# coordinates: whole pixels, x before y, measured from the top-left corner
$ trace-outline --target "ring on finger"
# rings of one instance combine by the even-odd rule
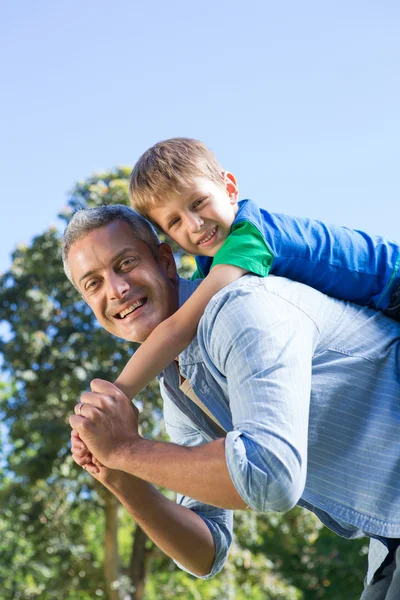
[[[84,407],[84,403],[80,402],[82,403],[79,403],[78,407],[77,411],[78,409],[78,416],[82,416],[81,412],[82,410],[83,405]]]

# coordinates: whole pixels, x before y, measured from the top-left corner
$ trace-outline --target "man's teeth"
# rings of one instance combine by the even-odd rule
[[[119,313],[119,316],[121,319],[132,312],[137,308],[142,305],[144,304],[143,300],[139,300],[126,309]]]
[[[215,227],[208,235],[207,237],[201,239],[199,243],[200,244],[206,243],[206,242],[210,240],[215,233],[217,229],[217,227]]]

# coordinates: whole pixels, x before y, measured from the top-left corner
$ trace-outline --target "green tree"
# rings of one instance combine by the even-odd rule
[[[14,544],[2,548],[1,563],[7,566],[3,572],[4,588],[10,598],[22,597],[55,597],[65,598],[71,586],[71,597],[91,598],[106,588],[110,600],[119,597],[118,588],[113,590],[112,580],[121,583],[116,546],[118,523],[118,511],[114,498],[93,480],[74,466],[69,455],[69,429],[67,421],[80,394],[95,376],[114,380],[132,352],[133,345],[111,337],[99,327],[90,311],[65,277],[61,266],[60,235],[56,229],[51,229],[34,239],[29,247],[20,247],[14,252],[12,267],[0,280],[0,320],[8,324],[0,346],[4,368],[12,379],[12,393],[1,401],[1,409],[12,448],[7,457],[6,472],[1,491],[4,523],[8,523],[8,531],[15,531]],[[105,202],[127,202],[127,170],[120,169],[101,179],[96,177],[77,185],[62,218],[84,204],[91,206]],[[88,545],[86,528],[91,521],[98,523],[96,530],[105,540],[94,539]],[[150,433],[154,422],[150,409],[147,417]],[[160,407],[154,404],[153,413],[160,412]]]

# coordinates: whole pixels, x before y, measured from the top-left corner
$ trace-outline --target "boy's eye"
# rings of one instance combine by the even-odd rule
[[[177,217],[173,219],[172,219],[169,224],[169,228],[170,228],[178,224],[180,220],[180,219],[181,218]]]
[[[204,200],[204,198],[201,198],[197,199],[197,200],[193,202],[192,207],[194,209],[198,208],[203,202]]]

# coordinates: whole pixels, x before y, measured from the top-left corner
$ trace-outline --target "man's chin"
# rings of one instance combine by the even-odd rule
[[[137,328],[126,326],[122,326],[118,323],[116,327],[114,324],[107,324],[107,326],[102,324],[103,328],[109,333],[114,336],[129,342],[142,343],[143,337],[142,332],[137,330]],[[148,337],[149,333],[145,336]]]
[[[118,331],[114,330],[113,333],[122,339],[127,341],[141,344],[141,343],[145,342],[150,335],[158,325],[161,321],[151,319],[150,322],[146,319],[137,319],[137,322],[128,323],[123,327],[117,327]]]

